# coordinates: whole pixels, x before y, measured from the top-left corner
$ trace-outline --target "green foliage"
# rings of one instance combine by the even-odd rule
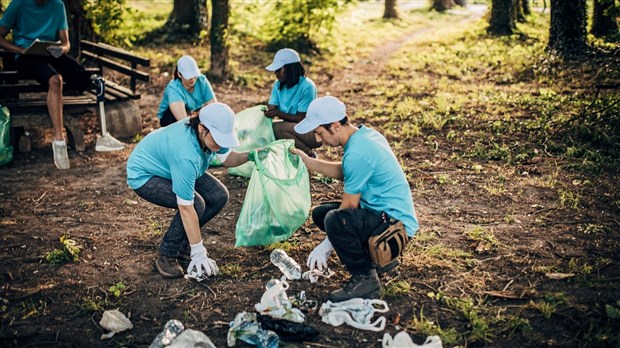
[[[52,264],[58,265],[70,262],[78,262],[81,249],[74,240],[70,239],[64,234],[59,239],[61,245],[59,249],[55,249],[47,253],[45,257],[46,261]]]
[[[117,298],[119,298],[124,292],[127,288],[127,286],[122,282],[124,281],[120,281],[115,284],[109,287],[108,292],[112,294]]]
[[[391,297],[404,296],[408,294],[411,290],[411,284],[406,281],[399,281],[395,282],[390,282],[386,284],[383,288],[382,292],[385,297]]]
[[[126,0],[84,0],[84,9],[86,13],[86,17],[91,21],[95,31],[106,43],[118,45],[124,43],[129,45],[132,40],[123,33],[125,14],[133,9],[126,7]]]
[[[269,14],[270,20],[265,23],[265,30],[267,34],[268,43],[268,48],[274,51],[284,47],[292,48],[300,52],[308,53],[317,50],[317,42],[330,35],[336,19],[337,10],[343,6],[346,2],[339,0],[292,0],[273,2],[273,9]]]

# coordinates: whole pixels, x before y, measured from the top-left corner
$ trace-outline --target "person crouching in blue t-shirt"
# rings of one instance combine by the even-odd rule
[[[302,158],[308,169],[332,178],[345,181],[342,202],[322,204],[315,208],[312,213],[313,222],[327,234],[327,238],[314,249],[309,256],[307,262],[310,269],[327,267],[327,261],[333,249],[352,276],[343,288],[329,294],[328,299],[334,303],[355,298],[373,298],[379,295],[381,284],[368,250],[368,240],[372,232],[387,218],[398,220],[404,224],[407,234],[411,238],[419,228],[412,199],[411,190],[404,173],[384,136],[375,130],[361,125],[357,127],[348,122],[345,105],[335,97],[327,96],[314,100],[309,106],[305,119],[296,126],[295,130],[301,134],[311,134],[328,146],[333,147],[343,147],[344,152],[342,162],[329,162],[311,158],[298,149],[293,150]]]
[[[273,62],[265,69],[275,73],[277,80],[274,84],[264,116],[274,119],[273,126],[275,139],[293,139],[296,147],[312,157],[316,157],[315,149],[322,145],[317,141],[313,135],[303,135],[295,132],[294,126],[304,118],[309,105],[317,96],[316,86],[312,80],[305,76],[305,69],[301,63],[299,54],[291,49],[286,48],[278,51],[275,55]]]
[[[169,82],[164,91],[164,95],[160,104],[157,116],[159,117],[161,128],[185,118],[189,115],[195,115],[200,108],[209,104],[217,101],[212,87],[205,75],[201,73],[195,60],[190,56],[183,56],[178,61],[174,73],[174,79]]]
[[[233,127],[235,115],[228,105],[216,102],[200,109],[199,115],[151,132],[134,148],[127,162],[127,184],[143,199],[159,206],[178,210],[164,235],[159,248],[159,255],[155,262],[156,269],[163,276],[169,278],[183,277],[184,273],[179,261],[186,267],[188,275],[198,278],[218,274],[218,268],[215,261],[208,256],[201,238],[200,228],[213,218],[225,205],[229,198],[228,190],[220,181],[206,171],[213,157],[217,157],[225,167],[234,167],[246,163],[248,159],[248,152],[237,152],[230,149],[240,145]]]

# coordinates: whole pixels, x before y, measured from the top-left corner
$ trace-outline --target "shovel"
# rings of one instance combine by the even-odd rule
[[[101,128],[101,135],[97,135],[95,150],[98,152],[107,152],[123,150],[125,148],[125,144],[110,135],[107,131],[105,113],[104,105],[105,89],[105,83],[104,78],[96,74],[91,75],[91,80],[96,88],[96,95],[98,107],[98,114],[100,118]]]

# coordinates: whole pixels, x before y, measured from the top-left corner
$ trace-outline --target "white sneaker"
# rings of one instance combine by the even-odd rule
[[[95,150],[98,152],[107,152],[123,150],[125,148],[125,144],[108,134],[109,133],[104,136],[97,135]]]
[[[70,168],[70,165],[68,157],[67,148],[67,144],[58,144],[54,141],[52,141],[52,145],[54,158],[54,162],[57,168],[60,169],[65,170]]]

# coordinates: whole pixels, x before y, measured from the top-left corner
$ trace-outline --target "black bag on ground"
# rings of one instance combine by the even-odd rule
[[[312,341],[319,335],[319,331],[313,327],[302,323],[297,323],[281,319],[277,319],[261,315],[257,316],[258,321],[261,325],[262,329],[275,331],[282,340],[299,342],[306,341]]]
[[[377,266],[378,271],[386,271],[398,265],[398,259],[402,254],[406,245],[409,240],[406,229],[401,221],[392,219],[383,212],[384,222],[377,227],[371,234],[368,240],[370,257]]]

